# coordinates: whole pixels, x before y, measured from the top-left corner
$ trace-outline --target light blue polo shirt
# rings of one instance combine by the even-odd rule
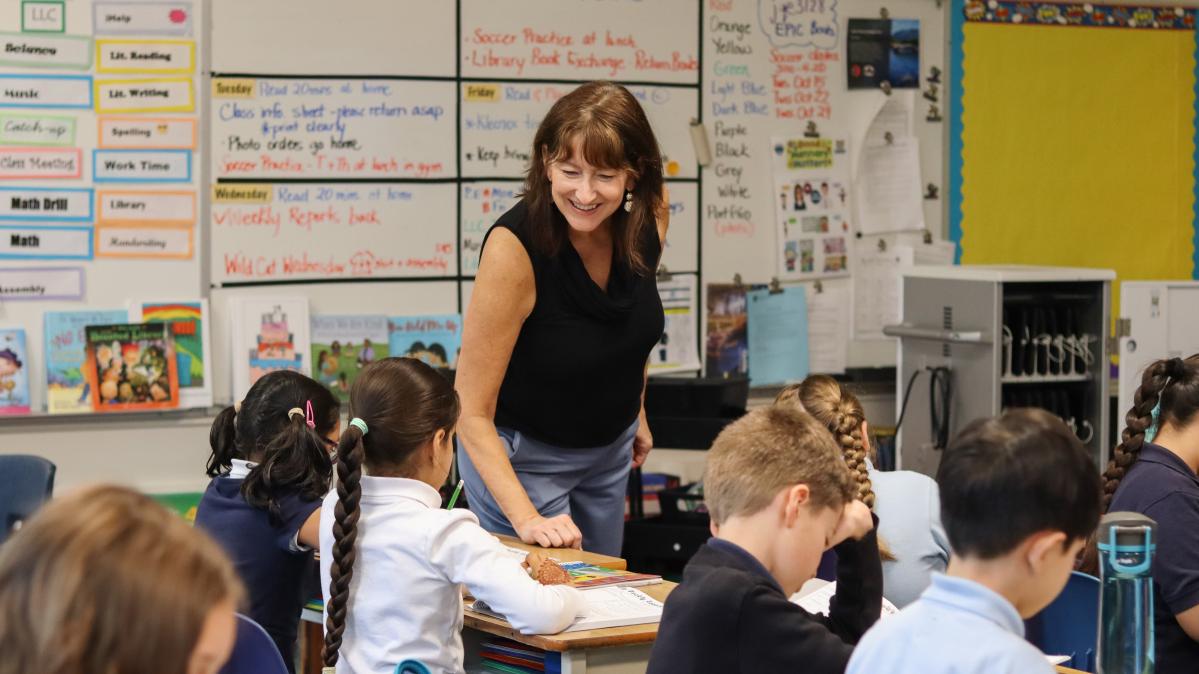
[[[914,602],[895,616],[884,618],[865,634],[850,659],[846,674],[937,674],[941,673],[966,674],[1050,674],[1054,671],[1043,654],[1025,640],[1023,622],[1013,606],[1000,595],[976,582],[934,573],[931,586]]]

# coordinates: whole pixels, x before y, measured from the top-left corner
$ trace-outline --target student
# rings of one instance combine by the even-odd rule
[[[975,672],[1022,674],[1054,671],[1042,653],[1024,639],[1023,619],[1038,613],[1060,593],[1073,569],[1074,561],[1099,520],[1101,486],[1098,473],[1085,448],[1060,419],[1041,409],[1014,409],[997,418],[975,420],[944,451],[936,478],[941,488],[942,516],[953,552],[946,575],[935,574],[931,585],[914,604],[868,631],[851,658],[848,673],[968,674]]]
[[[806,411],[830,429],[841,446],[843,457],[858,485],[856,497],[878,514],[878,538],[883,561],[883,595],[900,609],[916,600],[931,582],[931,574],[945,571],[949,558],[949,547],[940,518],[940,502],[936,483],[925,475],[911,471],[877,471],[870,460],[873,456],[864,410],[858,399],[834,379],[825,375],[812,375],[799,384],[786,387],[777,397],[776,404],[793,404]]]
[[[225,409],[215,418],[210,435],[211,453],[206,470],[212,478],[198,506],[195,525],[211,534],[230,556],[250,596],[247,614],[269,633],[290,671],[294,671],[295,646],[301,609],[308,597],[304,596],[305,577],[312,572],[312,552],[318,544],[319,506],[330,485],[332,465],[328,454],[339,432],[339,402],[323,385],[295,371],[272,371],[256,381],[240,404]]]
[[[426,364],[411,358],[384,358],[364,368],[352,386],[350,398],[351,421],[338,446],[337,489],[326,497],[320,522],[321,580],[326,602],[325,666],[343,674],[392,674],[397,663],[409,658],[423,662],[433,672],[464,672],[462,585],[504,616],[522,633],[555,633],[569,626],[582,606],[581,594],[572,587],[539,585],[495,537],[480,528],[476,515],[464,509],[442,510],[438,486],[444,483],[453,460],[453,435],[459,414],[459,398],[448,381]]]
[[[683,583],[669,595],[648,668],[650,674],[802,671],[811,674],[843,672],[855,642],[880,616],[882,579],[878,549],[869,508],[854,499],[855,486],[827,429],[809,415],[790,408],[776,406],[752,411],[721,432],[709,453],[705,477],[705,498],[712,520],[713,538],[695,554],[684,570]],[[840,582],[828,617],[812,615],[788,600],[814,573],[823,551],[833,546],[838,550]]]
[[[1193,673],[1199,665],[1199,535],[1199,414],[1199,354],[1186,359],[1159,360],[1149,366],[1135,395],[1133,407],[1126,416],[1127,425],[1106,471],[1105,500],[1110,500],[1109,510],[1139,512],[1157,521],[1157,548],[1150,567],[1153,579],[1156,667],[1158,674]]]
[[[242,591],[232,566],[210,539],[147,497],[116,486],[95,486],[53,500],[0,547],[0,674],[215,674],[230,656],[235,636],[235,609]]]

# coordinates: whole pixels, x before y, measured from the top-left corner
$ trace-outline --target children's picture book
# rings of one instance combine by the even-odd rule
[[[311,319],[311,349],[314,378],[327,386],[343,401],[348,401],[350,387],[360,371],[371,362],[388,357],[390,351],[388,339],[388,319],[381,315],[314,315]]]
[[[119,324],[86,327],[86,355],[84,373],[93,391],[92,402],[94,410],[102,412],[147,409],[176,408],[179,403],[178,377],[174,351],[168,325],[163,323],[123,323]]]
[[[28,371],[28,354],[25,330],[15,329],[0,329],[0,415],[30,414],[30,391]]]
[[[213,404],[211,359],[212,355],[207,299],[199,298],[176,301],[156,301],[136,300],[131,303],[129,313],[129,322],[165,323],[174,342],[176,366],[179,382],[179,406],[183,408],[204,408]]]
[[[230,299],[229,307],[231,313],[232,343],[233,399],[240,402],[254,382],[266,373],[277,370],[293,370],[306,375],[310,373],[310,350],[308,301],[305,297],[242,297]]]
[[[86,339],[85,328],[90,325],[104,325],[122,323],[128,320],[128,312],[124,309],[111,310],[97,310],[50,312],[44,313],[44,352],[47,388],[46,393],[47,412],[52,413],[89,413],[93,411],[92,400],[92,388],[82,373],[86,354]]]
[[[462,318],[460,314],[402,316],[389,318],[389,341],[391,356],[410,357],[421,360],[432,367],[454,369],[461,346]]]
[[[639,573],[622,570],[616,570],[589,564],[585,562],[561,562],[560,565],[568,574],[574,587],[581,589],[588,589],[607,586],[641,586],[659,583],[663,580],[659,575]]]

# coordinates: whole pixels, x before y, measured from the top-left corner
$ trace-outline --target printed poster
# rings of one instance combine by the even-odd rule
[[[772,138],[778,250],[777,257],[778,278],[791,280],[849,275],[851,225],[848,175],[849,159],[846,140],[840,139],[794,137]]]
[[[657,286],[664,310],[665,320],[664,331],[659,341],[651,351],[648,366],[651,374],[700,370],[700,362],[696,344],[696,324],[698,309],[698,301],[695,274],[678,274],[667,280],[658,280]]]

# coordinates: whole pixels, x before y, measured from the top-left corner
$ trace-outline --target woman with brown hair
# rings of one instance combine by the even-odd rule
[[[825,375],[812,375],[799,384],[789,385],[776,397],[776,403],[799,407],[827,426],[842,447],[844,459],[857,483],[857,497],[878,515],[879,545],[883,560],[884,597],[900,608],[912,602],[930,585],[932,572],[944,572],[948,564],[950,551],[947,537],[941,523],[939,492],[935,481],[924,475],[910,471],[877,471],[871,459],[876,458],[869,439],[869,429],[861,402],[833,378]]]
[[[52,501],[0,548],[0,674],[215,674],[230,656],[235,636],[235,607],[243,593],[231,564],[213,541],[147,497],[115,486],[95,486]]]
[[[1126,415],[1126,426],[1104,474],[1104,505],[1106,510],[1138,512],[1157,521],[1156,552],[1152,560],[1156,670],[1160,674],[1194,672],[1199,659],[1199,531],[1199,354],[1186,359],[1176,358],[1158,360],[1146,368],[1132,408]]]
[[[465,326],[456,382],[463,408],[459,462],[471,508],[488,531],[518,535],[523,541],[549,547],[580,546],[603,554],[620,555],[627,473],[642,463],[653,445],[642,403],[648,354],[663,334],[664,318],[654,275],[668,230],[661,155],[643,110],[629,91],[615,83],[595,82],[581,86],[556,102],[538,128],[520,202],[497,220],[485,239]]]

